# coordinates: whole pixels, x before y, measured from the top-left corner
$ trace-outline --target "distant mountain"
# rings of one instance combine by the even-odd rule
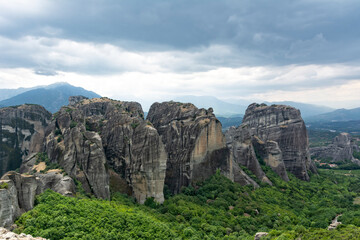
[[[186,95],[188,96],[183,96],[172,99],[175,101],[185,102],[189,102],[194,104],[198,107],[203,108],[207,108],[212,107],[217,117],[221,116],[222,117],[235,117],[232,115],[238,115],[237,117],[244,115],[247,108],[250,103],[244,102],[239,102],[239,100],[235,100],[223,101],[215,97],[209,96],[196,96]],[[276,104],[281,105],[288,105],[296,108],[300,110],[303,118],[319,114],[326,113],[336,110],[326,106],[322,106],[297,102],[287,101],[282,101],[280,102],[264,102],[268,105]]]
[[[25,104],[25,103],[32,104],[38,104],[43,106],[49,111],[53,113],[59,110],[63,106],[68,104],[68,99],[70,96],[81,95],[90,98],[96,98],[101,96],[91,91],[85,90],[84,88],[78,87],[73,86],[67,83],[58,83],[47,86],[42,87],[27,91],[17,95],[5,100],[0,101],[0,105],[5,106],[11,106]]]
[[[327,113],[317,115],[309,117],[305,120],[308,122],[328,122],[343,121],[347,121],[360,120],[360,108],[356,108],[352,109],[340,109]]]
[[[217,117],[219,121],[220,121],[222,125],[222,129],[225,130],[229,129],[231,126],[235,126],[235,127],[239,126],[242,122],[243,118],[243,116],[240,116],[236,117],[227,117],[229,118],[223,117]]]
[[[239,115],[239,114],[243,115],[248,105],[236,104],[223,101],[215,97],[209,96],[196,96],[186,95],[188,96],[183,96],[172,99],[175,101],[184,102],[188,102],[193,103],[196,107],[201,108],[207,108],[212,107],[217,117],[221,116],[224,117],[229,117],[233,115]]]
[[[329,108],[331,107],[317,105],[304,103],[288,101],[283,101],[279,102],[264,102],[269,105],[273,104],[284,105],[288,105],[296,108],[300,110],[302,118],[307,118],[307,117],[316,115],[330,112],[336,110],[333,108]]]
[[[44,87],[42,86],[37,86],[39,87],[27,88],[10,89],[0,89],[0,101],[3,100],[8,99],[15,96],[20,94],[34,89]]]

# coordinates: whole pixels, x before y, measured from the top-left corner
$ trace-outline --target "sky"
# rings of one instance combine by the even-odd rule
[[[120,100],[136,100],[147,106],[156,101],[170,100],[182,95],[212,96],[234,103],[246,101],[294,101],[329,106],[335,108],[351,108],[360,107],[360,7],[360,1],[356,0],[217,0],[64,0],[60,1],[42,0],[0,0],[0,89],[30,87],[58,82],[65,82],[91,90],[101,95]]]

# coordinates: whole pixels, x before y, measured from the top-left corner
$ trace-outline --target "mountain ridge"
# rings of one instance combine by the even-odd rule
[[[97,98],[101,96],[93,92],[80,87],[76,87],[64,82],[60,82],[46,86],[42,86],[19,94],[10,98],[0,101],[0,106],[4,107],[11,106],[26,104],[37,104],[45,107],[49,111],[53,113],[59,110],[63,106],[68,104],[68,97],[76,95],[82,95],[89,98]]]

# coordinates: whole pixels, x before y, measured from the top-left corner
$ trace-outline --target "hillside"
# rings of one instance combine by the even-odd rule
[[[327,113],[317,115],[309,117],[305,119],[308,122],[326,122],[343,121],[347,121],[360,120],[360,108],[355,108],[353,109],[338,109],[334,111]]]
[[[93,98],[100,97],[99,95],[93,92],[84,89],[80,87],[76,87],[66,83],[58,83],[60,84],[55,84],[44,87],[38,88],[24,92],[18,95],[12,97],[8,99],[0,101],[0,106],[14,106],[24,104],[36,104],[44,106],[47,110],[53,113],[59,110],[63,106],[68,104],[68,99],[70,96],[81,95],[89,98]]]
[[[232,126],[238,126],[242,123],[243,117],[244,116],[238,116],[232,117],[233,116],[229,117],[218,117],[218,120],[221,122],[223,130],[227,130],[228,129]]]
[[[352,176],[333,174],[327,170],[322,170],[319,175],[313,175],[310,182],[304,182],[292,176],[289,182],[284,182],[267,167],[262,166],[275,186],[264,185],[256,190],[248,186],[244,187],[232,182],[225,177],[218,173],[205,181],[183,189],[181,194],[174,196],[167,194],[165,202],[160,205],[149,199],[142,205],[135,203],[134,199],[113,192],[111,201],[99,200],[79,194],[76,198],[65,197],[51,191],[46,192],[38,197],[38,205],[31,211],[22,215],[16,223],[19,228],[15,231],[53,239],[86,239],[90,238],[101,239],[249,239],[253,240],[256,232],[270,232],[266,239],[357,239],[360,235],[360,224],[359,220],[360,207],[352,202],[360,191],[360,179],[358,175]],[[338,220],[344,224],[331,232],[326,229],[336,215],[342,213]]]
[[[0,101],[13,97],[20,94],[34,89],[40,88],[43,86],[38,86],[36,87],[30,88],[26,88],[8,89],[0,89]]]

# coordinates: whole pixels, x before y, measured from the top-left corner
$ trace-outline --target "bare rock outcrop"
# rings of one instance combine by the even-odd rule
[[[124,185],[123,193],[129,189],[141,204],[149,197],[154,197],[156,201],[160,202],[164,201],[163,192],[166,164],[166,155],[164,147],[155,128],[143,119],[143,112],[140,104],[133,102],[114,101],[107,98],[91,99],[72,99],[72,105],[62,108],[55,116],[47,135],[46,142],[46,148],[49,158],[59,163],[70,176],[79,180],[86,191],[102,198],[109,198],[110,180],[115,185]],[[112,181],[110,177],[109,168],[112,169]]]
[[[249,130],[247,126],[241,126],[237,128],[231,126],[225,135],[228,148],[229,148],[233,155],[233,158],[236,164],[247,167],[251,171],[252,171],[257,178],[262,182],[272,185],[272,183],[263,171],[259,162],[256,155],[254,147],[252,143],[252,137]]]
[[[23,213],[30,210],[34,207],[35,197],[47,189],[51,189],[64,195],[70,196],[75,194],[75,185],[73,181],[70,177],[66,176],[59,172],[37,173],[34,175],[24,174],[20,174],[13,171],[10,171],[3,176],[0,181],[0,186],[2,186],[0,190],[0,227],[10,227],[14,220]]]
[[[283,159],[282,152],[277,142],[275,141],[269,140],[265,142],[256,136],[255,135],[252,139],[252,143],[256,152],[257,156],[264,161],[266,165],[270,166],[274,172],[278,174],[284,181],[289,181],[288,175],[286,169]]]
[[[306,127],[301,117],[300,111],[292,107],[283,105],[276,105],[268,106],[262,103],[261,105],[253,103],[247,109],[243,121],[242,126],[248,126],[250,130],[251,135],[256,136],[268,146],[268,141],[276,142],[282,153],[282,160],[287,170],[298,178],[304,180],[309,180],[308,171],[316,172],[316,168],[311,160],[309,151],[308,138]],[[269,144],[276,148],[276,144],[270,142]],[[280,158],[278,157],[273,165],[274,167]],[[273,151],[274,155],[278,155]],[[268,161],[270,164],[270,159]]]
[[[23,160],[33,153],[42,151],[45,128],[50,121],[51,115],[43,106],[26,104],[18,106],[2,108],[0,110],[0,177],[6,172],[10,170],[14,170],[20,167],[22,160]]]
[[[316,158],[327,159],[333,162],[341,162],[352,161],[352,162],[360,164],[359,160],[354,158],[353,154],[360,151],[359,147],[355,142],[351,135],[348,133],[340,133],[339,135],[334,138],[332,143],[327,146],[321,147],[315,147],[310,149],[311,157]]]
[[[21,214],[20,208],[18,203],[17,194],[17,190],[15,184],[10,180],[0,180],[0,227],[9,227],[12,225],[16,218],[20,216]]]
[[[230,152],[225,143],[225,139],[222,133],[221,124],[214,115],[211,108],[207,110],[196,108],[193,104],[187,103],[171,102],[155,103],[152,105],[148,114],[147,118],[158,131],[165,146],[167,154],[167,163],[165,183],[173,193],[178,193],[182,186],[188,186],[191,182],[204,180],[216,172],[219,168],[222,173],[231,179],[234,179],[232,159]],[[242,176],[237,176],[237,179],[241,179],[245,182],[249,182],[243,172],[237,169],[236,174]]]
[[[45,238],[37,237],[32,237],[31,235],[23,234],[25,233],[17,234],[8,230],[4,228],[0,227],[0,239],[13,240],[46,240]]]
[[[259,232],[255,234],[254,240],[260,240],[268,235],[268,233],[266,232]]]

